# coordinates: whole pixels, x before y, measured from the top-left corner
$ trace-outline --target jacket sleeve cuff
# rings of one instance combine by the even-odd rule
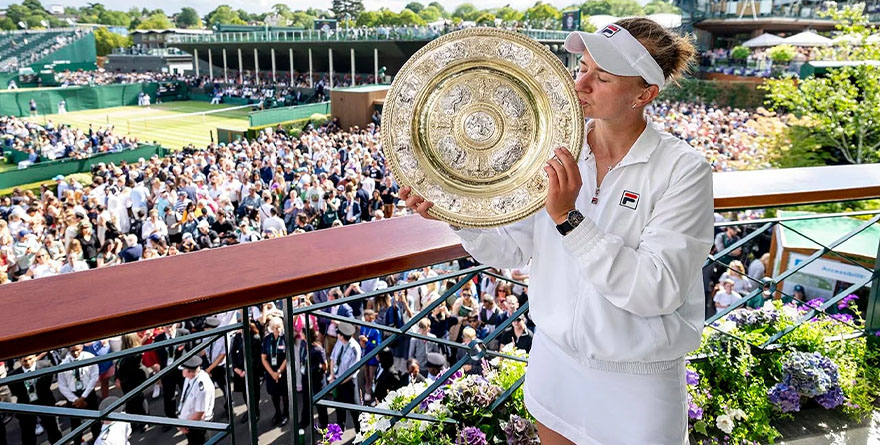
[[[590,253],[598,244],[602,237],[601,231],[591,219],[587,217],[575,228],[563,237],[563,245],[577,257],[582,257]]]
[[[458,228],[454,226],[450,225],[450,227],[454,232],[457,235],[465,242],[472,242],[476,240],[481,234],[482,230],[478,229]]]

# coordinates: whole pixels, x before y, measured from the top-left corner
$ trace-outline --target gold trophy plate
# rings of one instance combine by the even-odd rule
[[[407,61],[395,78],[387,95],[383,111],[382,145],[387,159],[398,183],[435,204],[428,212],[436,218],[460,227],[485,228],[500,226],[524,219],[543,208],[546,199],[548,179],[543,167],[556,147],[567,147],[577,160],[583,142],[584,120],[572,77],[556,55],[543,45],[521,34],[493,28],[473,28],[447,34],[427,44]]]

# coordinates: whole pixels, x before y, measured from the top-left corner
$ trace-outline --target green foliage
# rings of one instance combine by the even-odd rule
[[[130,38],[119,35],[110,31],[107,28],[101,27],[94,30],[94,34],[96,46],[96,52],[98,56],[105,56],[110,53],[116,48],[123,48],[130,47],[132,43]]]
[[[100,12],[97,19],[97,23],[113,26],[129,27],[132,20],[128,13],[121,11],[113,11],[105,10]]]
[[[433,6],[430,6],[425,8],[418,12],[418,14],[421,18],[427,22],[433,22],[439,20],[443,18],[443,13]]]
[[[305,12],[301,11],[294,11],[288,18],[288,26],[306,29],[313,29],[314,25],[314,21],[316,17],[312,16]]]
[[[156,13],[151,15],[141,22],[137,27],[137,29],[169,29],[173,27],[172,23],[164,13]]]
[[[827,76],[822,78],[812,77],[802,80],[796,84],[789,79],[769,79],[763,88],[768,91],[767,104],[772,109],[785,110],[804,120],[806,127],[810,128],[810,137],[824,147],[834,151],[848,163],[859,164],[880,161],[880,71],[876,67],[864,65],[830,69]]]
[[[458,18],[464,21],[474,21],[481,15],[481,11],[476,8],[473,4],[469,3],[461,3],[455,10],[452,15],[453,18]]]
[[[486,12],[488,13],[484,13],[477,18],[476,23],[480,25],[494,26],[495,24],[496,17],[494,14]]]
[[[659,99],[688,102],[698,102],[715,104],[721,106],[728,106],[740,108],[756,108],[764,103],[765,90],[756,90],[753,83],[739,82],[729,82],[705,80],[690,78],[683,78],[676,84],[667,86],[660,94]]]
[[[530,8],[525,11],[524,19],[530,27],[542,29],[553,29],[558,28],[561,16],[561,12],[552,5],[538,1]]]
[[[640,16],[645,14],[645,10],[634,0],[588,0],[581,5],[581,10],[584,15],[612,15],[620,17],[625,16]],[[665,3],[661,0],[658,0],[658,3]],[[661,6],[655,6],[652,8],[658,8]]]
[[[589,20],[591,18],[588,16],[584,16],[582,13],[580,28],[581,31],[591,33],[597,31],[597,27]]]
[[[416,1],[408,3],[405,7],[405,9],[408,9],[418,14],[426,7],[422,4],[423,3],[415,2]]]
[[[783,45],[779,45],[769,48],[766,53],[774,63],[784,64],[789,62],[793,59],[796,54],[796,48],[790,45],[784,44]]]
[[[749,48],[740,45],[733,48],[731,52],[731,57],[736,60],[743,60],[747,59],[751,52]]]
[[[681,9],[666,1],[660,0],[652,0],[652,1],[644,5],[644,14],[648,15],[652,14],[665,13],[681,14]]]
[[[188,7],[183,7],[180,13],[176,16],[175,20],[176,24],[179,28],[202,28],[202,22],[197,12],[194,8]]]
[[[426,24],[425,20],[421,18],[418,14],[408,9],[403,9],[398,17],[397,25],[424,25]]]
[[[13,30],[17,29],[15,22],[13,22],[9,17],[5,17],[1,19],[0,20],[0,30]]]
[[[365,9],[361,0],[333,0],[331,9],[334,13],[337,19],[341,20],[346,18],[346,16],[354,20]]]
[[[237,12],[227,5],[221,5],[206,15],[206,20],[210,26],[221,24],[233,24],[244,25],[248,23],[243,20]]]
[[[502,21],[502,24],[507,25],[512,25],[513,23],[522,21],[524,18],[524,13],[513,8],[509,6],[505,6],[498,9],[495,14],[498,19],[499,17]]]

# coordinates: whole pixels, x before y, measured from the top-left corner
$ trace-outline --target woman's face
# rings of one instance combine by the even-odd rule
[[[575,84],[577,95],[584,112],[584,117],[599,119],[613,119],[632,109],[633,104],[644,89],[644,81],[639,76],[619,76],[611,74],[599,68],[589,53],[585,51],[580,61],[579,70],[576,77]]]

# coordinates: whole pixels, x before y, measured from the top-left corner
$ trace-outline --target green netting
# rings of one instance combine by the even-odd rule
[[[39,114],[57,114],[57,106],[61,99],[66,99],[66,111],[77,111],[131,105],[137,105],[137,98],[140,92],[145,92],[155,98],[159,83],[143,83],[141,84],[123,84],[99,86],[85,86],[61,88],[52,88],[22,91],[10,90],[0,91],[0,115],[8,115],[22,117],[30,115],[29,102],[32,98],[36,101]],[[163,97],[164,102],[175,98]],[[185,88],[180,88],[181,94],[185,94]]]
[[[102,162],[106,164],[113,163],[118,164],[122,161],[131,162],[137,162],[139,158],[147,159],[156,154],[163,158],[169,150],[162,147],[151,145],[142,145],[136,149],[113,153],[100,154],[84,159],[66,159],[37,163],[24,169],[7,171],[0,173],[0,189],[8,188],[48,180],[58,175],[68,175],[76,173],[90,172],[91,166]],[[10,156],[11,159],[27,159],[27,154],[19,151],[13,150]]]
[[[313,104],[271,109],[253,112],[249,114],[250,127],[258,127],[307,118],[316,113],[321,114],[330,114],[330,103],[327,102]]]

